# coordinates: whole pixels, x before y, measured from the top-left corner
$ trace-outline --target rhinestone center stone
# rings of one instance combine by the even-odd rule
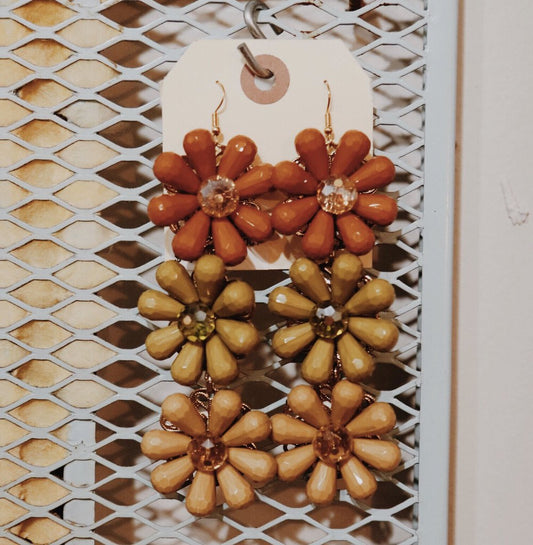
[[[320,183],[317,193],[317,199],[322,209],[326,212],[338,215],[350,211],[356,203],[358,197],[358,193],[354,182],[350,181],[346,176],[333,176],[328,178]]]
[[[348,314],[342,306],[329,303],[319,305],[315,306],[311,314],[310,323],[314,331],[319,337],[327,339],[334,339],[341,335],[346,331],[348,323]]]
[[[188,453],[195,468],[200,471],[213,472],[220,468],[225,462],[227,458],[227,450],[225,445],[217,438],[208,434],[192,438],[188,448]]]
[[[203,182],[198,193],[198,200],[202,209],[207,215],[217,218],[226,217],[235,211],[238,205],[239,197],[234,181],[226,177],[218,175],[209,178]]]
[[[320,429],[315,437],[313,441],[313,446],[315,453],[322,462],[329,464],[335,464],[344,460],[350,456],[350,438],[346,430],[343,428],[334,429],[333,427],[329,426]]]
[[[215,316],[211,309],[206,305],[201,303],[197,303],[186,306],[178,317],[178,326],[180,330],[187,339],[192,342],[205,341],[213,332],[215,328]]]

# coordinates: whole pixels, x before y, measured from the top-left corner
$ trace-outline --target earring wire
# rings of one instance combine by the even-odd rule
[[[222,97],[218,105],[212,115],[212,133],[215,137],[215,138],[219,136],[220,132],[219,119],[219,112],[223,105],[225,101],[226,96],[226,92],[224,87],[222,83],[218,80],[216,80],[216,84],[218,84],[222,90]]]
[[[327,89],[327,102],[325,116],[325,127],[324,131],[326,138],[326,145],[328,149],[328,152],[332,152],[334,148],[334,139],[332,123],[331,114],[330,110],[332,98],[331,93],[331,89],[328,81],[324,79],[324,83]]]

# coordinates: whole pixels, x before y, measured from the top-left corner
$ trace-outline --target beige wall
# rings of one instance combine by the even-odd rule
[[[454,409],[452,434],[451,521],[450,542],[456,545],[502,545],[531,542],[530,522],[533,517],[533,428],[532,424],[533,366],[533,137],[533,40],[531,33],[533,2],[526,0],[499,2],[495,0],[461,0],[457,143],[455,316]],[[529,212],[529,218],[521,225],[514,225],[508,216],[503,187],[514,193],[519,209],[514,213]]]

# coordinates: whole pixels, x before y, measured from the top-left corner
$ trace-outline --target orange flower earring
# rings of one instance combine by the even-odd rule
[[[248,137],[241,135],[235,136],[224,146],[219,142],[220,132],[218,114],[225,100],[225,89],[217,80],[224,94],[212,117],[212,130],[196,129],[186,134],[183,143],[186,156],[181,156],[173,152],[162,152],[154,162],[154,174],[167,190],[165,194],[152,198],[148,206],[148,214],[153,223],[160,226],[170,226],[175,233],[172,245],[175,256],[179,259],[191,261],[198,259],[210,245],[226,265],[235,265],[243,261],[247,254],[247,245],[263,242],[272,235],[271,217],[253,202],[254,198],[269,191],[272,186],[273,167],[268,164],[253,166],[257,151],[256,144]]]
[[[273,185],[288,194],[289,198],[275,207],[272,213],[272,223],[275,230],[286,235],[303,232],[302,249],[305,255],[311,259],[322,260],[328,258],[334,250],[336,238],[351,252],[357,255],[364,255],[374,247],[375,237],[371,228],[373,224],[385,226],[393,222],[397,215],[397,204],[393,198],[374,192],[392,181],[395,175],[394,166],[390,160],[382,156],[366,159],[371,147],[368,137],[362,132],[355,130],[346,131],[337,145],[334,141],[330,110],[331,94],[329,83],[325,81],[328,92],[324,134],[313,128],[303,130],[295,137],[295,148],[299,155],[297,162],[284,161],[275,166],[273,176]]]

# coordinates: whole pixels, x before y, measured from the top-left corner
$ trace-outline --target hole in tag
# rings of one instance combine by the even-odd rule
[[[271,91],[275,83],[276,78],[275,75],[274,75],[267,79],[261,78],[260,78],[256,76],[254,78],[254,83],[257,88],[261,91]]]
[[[246,96],[251,100],[259,104],[271,104],[276,102],[285,96],[290,84],[290,77],[288,69],[284,62],[276,56],[266,55],[257,55],[256,58],[262,67],[269,69],[274,75],[268,79],[264,79],[254,76],[247,66],[243,66],[241,73],[241,87]]]

